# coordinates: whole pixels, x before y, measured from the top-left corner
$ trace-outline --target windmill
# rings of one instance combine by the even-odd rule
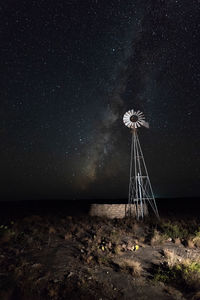
[[[123,121],[126,127],[131,128],[132,137],[131,150],[130,171],[129,190],[128,201],[128,205],[126,205],[126,215],[129,216],[136,215],[137,219],[143,218],[148,212],[147,207],[148,203],[157,217],[159,218],[158,210],[157,207],[151,184],[148,174],[142,151],[137,132],[139,127],[145,126],[143,127],[149,128],[149,124],[145,120],[144,114],[138,110],[137,112],[132,109],[125,113],[123,117]]]

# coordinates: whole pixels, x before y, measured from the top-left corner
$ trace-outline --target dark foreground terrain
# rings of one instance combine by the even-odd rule
[[[47,208],[47,203],[40,208],[35,204],[27,204],[17,203],[2,204],[0,230],[0,299],[24,300],[57,299],[172,299],[200,299],[200,218],[195,211],[188,213],[187,209],[182,213],[176,214],[169,210],[161,210],[161,219],[157,220],[153,218],[146,219],[142,222],[137,222],[133,219],[111,220],[88,216],[86,206],[79,206],[78,202],[68,207],[51,205]]]

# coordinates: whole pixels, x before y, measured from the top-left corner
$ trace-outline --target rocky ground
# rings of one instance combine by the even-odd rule
[[[4,300],[69,299],[180,299],[200,299],[200,285],[198,264],[200,257],[200,250],[194,232],[198,233],[199,219],[183,220],[177,221],[164,219],[160,221],[150,220],[143,222],[137,222],[133,219],[113,220],[83,216],[43,215],[27,215],[19,218],[4,220],[0,226],[0,299]],[[195,275],[195,283],[186,280],[186,270],[183,277],[180,273],[180,278],[169,269],[169,261],[175,260],[179,262],[189,260],[194,263],[192,271]]]

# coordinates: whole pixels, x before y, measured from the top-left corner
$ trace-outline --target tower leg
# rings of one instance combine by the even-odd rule
[[[132,132],[131,150],[130,171],[129,187],[128,204],[126,208],[126,215],[129,216],[135,215],[138,220],[146,215],[148,211],[147,208],[147,204],[149,204],[157,217],[159,218],[158,210],[157,208],[155,199],[150,181],[143,155],[136,129],[135,128]]]

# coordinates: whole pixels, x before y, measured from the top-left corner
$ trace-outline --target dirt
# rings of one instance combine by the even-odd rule
[[[34,215],[8,222],[0,240],[0,299],[10,300],[69,299],[141,299],[191,299],[191,294],[182,289],[153,280],[153,267],[162,265],[165,259],[163,252],[167,248],[182,257],[197,257],[200,253],[199,248],[189,249],[182,244],[177,245],[171,240],[158,245],[151,245],[151,231],[148,223],[138,223],[133,220],[110,220],[85,216],[74,217]],[[129,267],[122,267],[126,259],[140,263],[140,269],[134,274]]]

